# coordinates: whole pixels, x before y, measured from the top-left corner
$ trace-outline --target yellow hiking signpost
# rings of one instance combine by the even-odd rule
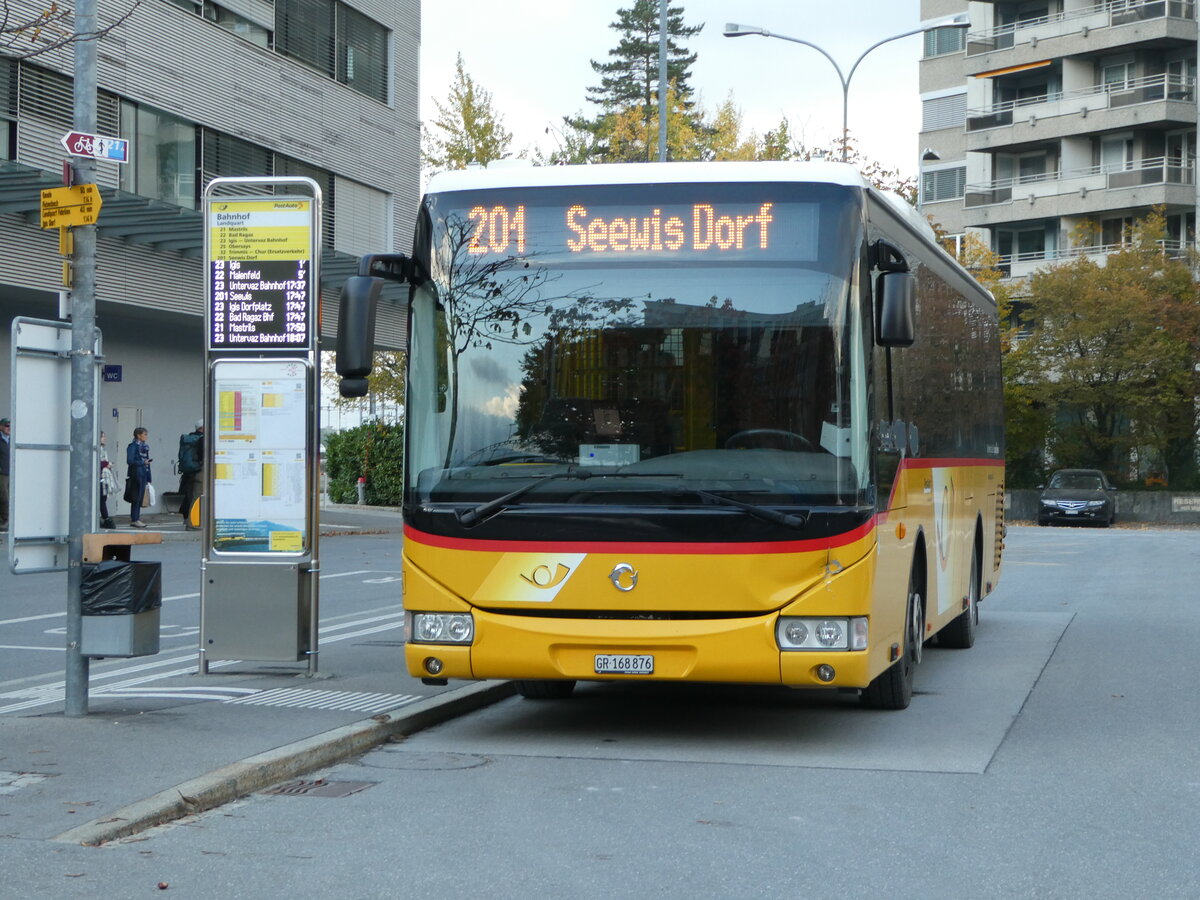
[[[102,204],[102,199],[96,184],[83,184],[74,186],[46,189],[41,191],[41,228],[46,229],[95,224]]]

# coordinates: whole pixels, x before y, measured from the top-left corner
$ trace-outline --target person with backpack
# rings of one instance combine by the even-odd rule
[[[180,437],[178,456],[178,467],[180,474],[179,491],[181,495],[181,503],[180,510],[185,530],[195,530],[198,526],[191,525],[190,514],[193,504],[203,493],[204,421],[198,420],[193,431]]]

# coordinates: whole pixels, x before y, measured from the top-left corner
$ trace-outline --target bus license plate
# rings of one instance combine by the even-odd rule
[[[610,654],[596,654],[595,659],[595,674],[652,674],[654,670],[654,657],[650,655]]]

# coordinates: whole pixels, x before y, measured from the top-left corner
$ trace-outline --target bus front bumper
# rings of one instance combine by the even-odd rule
[[[863,688],[870,682],[869,651],[780,650],[775,637],[776,613],[749,618],[706,620],[576,619],[498,614],[474,609],[474,644],[407,643],[405,652],[409,673],[420,678],[555,680],[638,680],[776,684],[799,687]],[[615,661],[632,661],[640,671],[616,675],[609,670]]]

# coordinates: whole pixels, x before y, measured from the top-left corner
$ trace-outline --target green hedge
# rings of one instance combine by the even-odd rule
[[[401,506],[403,489],[403,471],[402,467],[404,434],[403,426],[372,421],[357,427],[328,435],[325,441],[328,495],[331,502],[351,504],[357,503],[357,483],[360,476],[365,476],[365,500],[368,505],[383,506]]]

